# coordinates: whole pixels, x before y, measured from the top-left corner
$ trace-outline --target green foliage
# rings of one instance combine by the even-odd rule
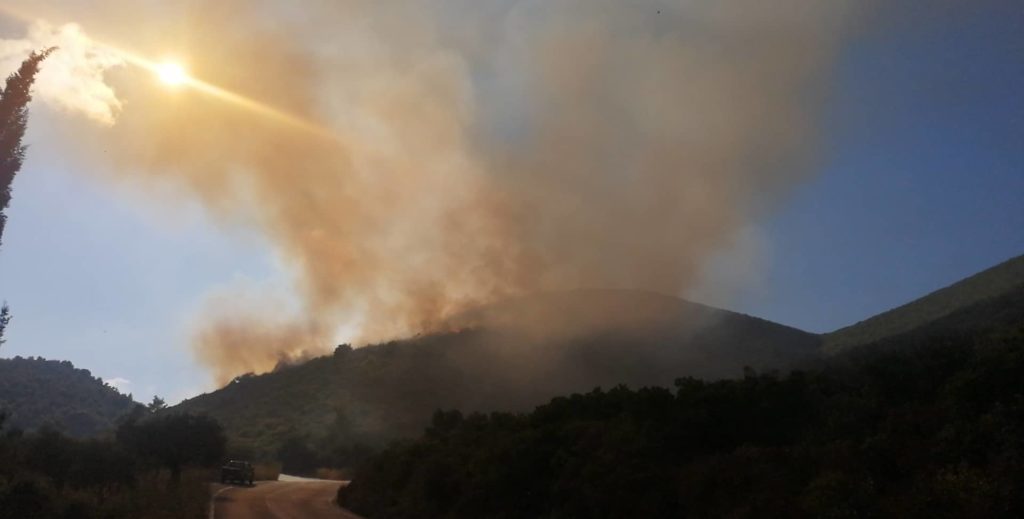
[[[132,410],[136,404],[129,395],[123,395],[86,370],[75,368],[70,362],[31,358],[16,357],[11,359],[0,359],[0,408],[8,412],[11,426],[33,431],[45,425],[49,425],[66,434],[77,437],[87,437],[99,435],[112,430],[118,418]]]
[[[961,310],[918,329],[842,355],[820,367],[783,375],[746,371],[742,379],[713,381],[678,378],[674,389],[617,387],[557,398],[525,414],[437,412],[420,439],[396,443],[363,463],[351,484],[339,492],[339,502],[358,513],[375,518],[438,517],[1024,517],[1024,303],[1023,287]]]
[[[31,88],[41,63],[56,48],[50,48],[40,52],[34,52],[24,61],[16,72],[7,77],[4,88],[0,92],[0,244],[6,224],[6,216],[4,212],[10,203],[11,195],[11,185],[23,162],[26,148],[21,142],[26,130],[28,115],[27,105],[31,99]]]
[[[212,478],[210,471],[195,465],[184,466],[178,475],[161,467],[161,460],[141,452],[137,443],[106,438],[81,440],[67,437],[49,427],[27,435],[1,428],[5,420],[0,416],[0,519],[99,518],[113,519],[128,518],[205,518],[209,497],[209,482]],[[159,422],[130,425],[162,439],[167,439],[172,428]],[[193,452],[203,451],[196,444],[209,437],[209,427],[186,428],[197,437],[189,439],[185,448]],[[180,417],[177,421],[192,423],[208,421],[194,417]]]
[[[950,314],[958,310],[1012,291],[1024,285],[1024,256],[1018,256],[902,306],[877,315],[866,320],[824,335],[824,352],[835,353],[855,346],[868,344],[890,336],[909,331]]]
[[[746,364],[762,369],[787,367],[817,353],[818,337],[773,323],[656,294],[625,291],[580,291],[540,296],[502,306],[493,313],[561,315],[567,312],[575,317],[572,332],[538,334],[526,326],[484,326],[355,349],[342,345],[331,355],[267,374],[241,376],[220,390],[181,403],[170,411],[206,412],[223,423],[233,445],[246,448],[264,459],[277,459],[286,440],[295,448],[297,440],[321,456],[314,463],[348,467],[364,458],[369,449],[380,447],[392,438],[417,436],[438,407],[476,411],[529,409],[557,395],[623,383],[634,385],[669,384],[681,374],[714,378],[733,376]],[[280,460],[289,465],[309,465],[297,458]],[[632,319],[622,325],[623,315]]]

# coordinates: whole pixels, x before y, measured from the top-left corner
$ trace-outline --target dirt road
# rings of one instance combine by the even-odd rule
[[[360,519],[360,517],[338,507],[334,502],[338,488],[344,483],[337,481],[301,480],[269,481],[257,482],[255,487],[215,486],[210,519]]]

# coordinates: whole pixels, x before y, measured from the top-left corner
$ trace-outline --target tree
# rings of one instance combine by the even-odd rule
[[[216,421],[209,417],[186,414],[171,414],[144,419],[140,421],[130,420],[120,426],[117,432],[117,440],[141,458],[169,470],[171,475],[171,483],[176,485],[180,480],[181,469],[188,465],[211,466],[219,462],[225,454],[226,438],[222,428]]]
[[[146,409],[151,413],[155,413],[162,410],[167,408],[167,405],[164,399],[156,395],[155,394],[150,404],[146,404]]]
[[[6,221],[5,211],[11,199],[11,185],[24,160],[26,146],[21,143],[25,133],[28,119],[28,104],[31,99],[31,89],[40,65],[56,48],[52,47],[40,52],[33,52],[21,65],[18,70],[7,78],[5,86],[0,93],[0,244],[1,244]]]
[[[0,347],[5,343],[4,334],[7,326],[12,318],[12,315],[10,314],[9,307],[5,301],[0,309]]]
[[[313,450],[305,439],[296,435],[291,435],[280,446],[277,453],[278,457],[282,464],[282,470],[292,474],[309,474],[313,473],[319,464],[319,458],[318,453]]]
[[[30,91],[41,62],[57,48],[52,47],[40,52],[33,52],[21,65],[17,71],[9,76],[3,89],[0,93],[0,243],[1,245],[6,222],[5,211],[11,199],[11,185],[23,162],[26,148],[21,142],[26,129],[28,114],[27,106],[32,97]],[[3,334],[11,318],[8,306],[5,302],[0,310],[0,346],[4,344]]]
[[[32,436],[28,443],[27,461],[29,467],[50,479],[53,485],[58,491],[64,487],[72,462],[75,458],[73,450],[74,444],[52,426],[44,426]]]

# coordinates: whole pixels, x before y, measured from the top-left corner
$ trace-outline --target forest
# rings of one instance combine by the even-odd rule
[[[49,360],[37,357],[0,359],[0,410],[7,412],[7,425],[30,431],[35,430],[48,425],[72,437],[84,438],[100,435],[115,428],[117,420],[130,412],[136,404],[131,395],[124,395],[95,376],[89,370],[77,368],[68,361]]]
[[[339,502],[349,509],[373,518],[438,517],[1017,517],[1024,515],[1024,302],[1024,286],[1005,295],[965,308],[922,328],[862,347],[815,366],[783,374],[746,372],[741,379],[713,381],[679,378],[671,389],[616,387],[554,399],[528,413],[464,414],[458,411],[438,411],[420,439],[395,443],[363,463],[351,485],[339,491]]]
[[[68,437],[48,426],[31,433],[5,426],[6,415],[0,415],[0,519],[52,518],[85,519],[101,518],[196,519],[205,517],[210,496],[209,482],[216,477],[210,468],[219,464],[225,452],[226,439],[221,427],[210,418],[188,415],[155,416],[141,404],[122,419],[114,435],[100,438],[78,439]]]

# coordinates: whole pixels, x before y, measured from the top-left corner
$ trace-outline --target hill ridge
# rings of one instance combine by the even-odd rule
[[[124,395],[92,374],[88,369],[75,367],[69,360],[51,360],[40,357],[0,358],[0,411],[8,414],[9,424],[30,431],[50,424],[69,436],[90,437],[106,433],[114,427],[116,420],[133,409],[137,404],[130,395]]]
[[[1024,254],[1009,259],[906,303],[845,327],[823,334],[823,353],[834,354],[849,348],[870,343],[887,337],[910,331],[946,316],[958,310],[1011,291],[1024,284]]]
[[[624,384],[635,387],[669,385],[678,377],[691,376],[712,379],[742,376],[745,365],[760,370],[784,369],[818,356],[820,341],[818,336],[791,327],[658,293],[601,289],[533,295],[487,307],[480,313],[496,312],[510,318],[495,322],[487,315],[462,316],[475,326],[354,349],[340,348],[333,354],[269,374],[245,376],[219,390],[181,402],[174,410],[209,413],[221,421],[231,436],[265,450],[293,435],[314,437],[343,422],[356,437],[410,437],[421,432],[436,408],[457,408],[466,411],[525,411],[558,395]],[[531,328],[516,319],[531,319],[538,315],[555,317]],[[562,317],[571,322],[567,328],[559,325]]]

